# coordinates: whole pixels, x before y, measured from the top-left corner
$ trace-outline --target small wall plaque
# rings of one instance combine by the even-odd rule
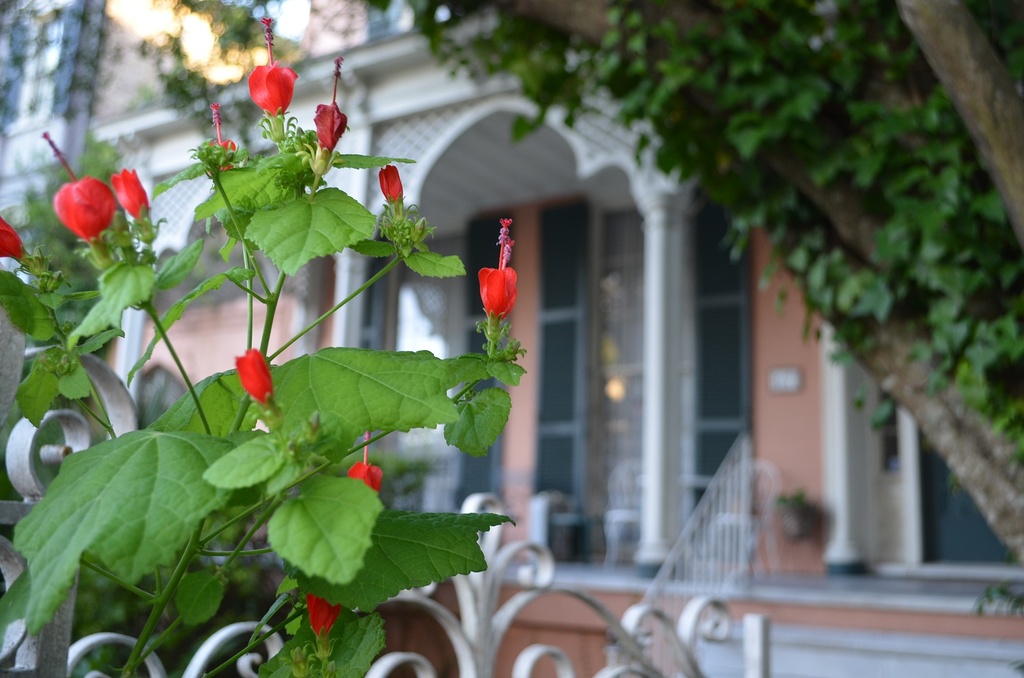
[[[772,368],[769,372],[768,379],[768,388],[771,393],[782,394],[790,394],[797,393],[802,390],[803,384],[803,379],[802,370],[798,367],[792,366]]]

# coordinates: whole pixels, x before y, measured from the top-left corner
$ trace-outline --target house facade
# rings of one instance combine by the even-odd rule
[[[291,114],[309,128],[317,105],[330,100],[334,56],[346,56],[338,103],[349,118],[339,151],[416,159],[401,168],[405,195],[436,228],[431,250],[461,256],[468,271],[495,264],[498,218],[510,217],[519,290],[511,331],[524,347],[527,374],[511,394],[514,406],[505,432],[486,457],[470,457],[446,446],[440,431],[419,431],[379,444],[378,453],[426,459],[431,467],[419,505],[426,510],[454,510],[470,492],[495,492],[516,522],[513,538],[545,538],[562,560],[566,582],[592,589],[618,610],[641,598],[735,442],[749,435],[755,459],[773,470],[771,496],[803,493],[821,517],[807,536],[790,540],[774,517],[759,526],[753,579],[732,594],[734,610],[768,612],[776,625],[774,652],[778,675],[1012,676],[1011,661],[1024,659],[1024,619],[999,613],[976,616],[973,605],[986,584],[1021,577],[964,493],[951,492],[947,469],[921,442],[913,420],[898,410],[877,420],[878,388],[859,366],[834,361],[829,328],[807,317],[797,289],[780,273],[766,277],[771,258],[768,242],[755,236],[744,252],[733,252],[727,241],[728,214],[689,179],[666,176],[635,151],[637,132],[618,125],[611,101],[567,127],[556,113],[520,141],[512,137],[514,120],[535,113],[512,79],[455,74],[436,62],[397,5],[335,43],[336,32],[308,30]],[[444,357],[478,349],[475,323],[483,317],[474,278],[430,279],[399,272],[289,349],[292,355],[335,344],[429,351]],[[150,186],[181,171],[210,130],[157,105],[126,112],[112,107],[90,120],[92,133],[117,145]],[[344,254],[311,262],[282,307],[272,348],[363,283],[373,273],[365,259]],[[234,356],[209,349],[241,324],[244,308],[229,301],[189,311],[171,332],[186,367],[201,374],[232,368]],[[509,638],[510,648],[542,638],[572,636],[580,663],[604,644],[599,625],[581,620],[571,606],[530,607]],[[181,184],[153,203],[154,216],[168,218],[159,243],[166,252],[182,247],[192,223],[184,214],[206,197],[208,187]],[[603,517],[617,502],[614,480],[624,468],[634,478],[635,520],[616,533],[617,561],[605,564],[610,536]],[[328,176],[335,185],[370,207],[382,201],[372,172],[340,170]],[[141,317],[131,316],[114,360],[125,375],[151,335]],[[18,173],[6,165],[0,184],[0,210],[16,203]],[[3,132],[4,163],[23,132],[16,124]],[[396,622],[396,638],[419,642],[415,631]],[[713,659],[729,671],[735,658],[724,650]],[[134,388],[142,389],[153,374],[142,374]]]

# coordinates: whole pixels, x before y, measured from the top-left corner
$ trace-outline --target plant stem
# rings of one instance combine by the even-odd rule
[[[255,504],[254,504],[240,513],[234,516],[222,525],[206,536],[200,539],[200,545],[204,547],[211,541],[227,529],[256,512],[271,500],[265,499]]]
[[[154,329],[164,342],[185,383],[188,390],[196,406],[197,412],[207,434],[211,434],[212,430],[207,420],[198,395],[178,355],[163,326],[155,309],[152,304],[147,302],[143,307],[154,323]]]
[[[222,557],[235,555],[244,557],[247,556],[253,556],[266,554],[274,552],[273,546],[263,548],[238,551],[237,549],[233,551],[201,550],[197,555],[205,557]]]
[[[187,572],[189,566],[199,549],[199,541],[201,526],[193,531],[174,571],[160,595],[154,599],[152,609],[124,668],[122,674],[123,678],[129,678],[134,670],[139,667],[148,653],[146,647],[160,619],[175,593],[181,580]]]
[[[220,195],[231,218],[235,233],[233,235],[241,245],[244,251],[248,257],[254,271],[261,283],[265,292],[269,292],[269,287],[263,275],[262,271],[254,257],[245,239],[241,229],[237,215],[223,186],[218,173],[213,173],[212,178],[215,188]]]
[[[251,539],[258,529],[269,520],[278,506],[284,501],[283,495],[278,495],[271,504],[252,525],[238,544],[234,550],[227,558],[225,562],[220,566],[222,570],[229,568],[232,563],[242,551],[244,547]]]
[[[293,621],[301,616],[303,612],[300,610],[296,610],[284,620],[273,627],[265,633],[259,636],[236,654],[212,670],[204,673],[204,678],[211,678],[230,667],[241,658],[263,643],[265,640],[278,632]]]
[[[99,565],[93,562],[84,555],[81,560],[82,564],[86,567],[105,577],[126,590],[137,595],[145,600],[151,600],[155,598],[155,595],[131,584],[122,578]]]
[[[282,288],[286,278],[286,274],[280,273],[279,277],[274,291],[268,295],[266,306],[266,315],[263,332],[261,339],[260,352],[266,355],[269,345],[272,328]]]
[[[268,356],[268,360],[271,360],[279,355],[297,340],[313,329],[323,321],[332,315],[338,310],[383,277],[402,260],[397,257],[390,261],[376,274],[369,279],[353,292],[300,331],[277,350],[273,354]]]

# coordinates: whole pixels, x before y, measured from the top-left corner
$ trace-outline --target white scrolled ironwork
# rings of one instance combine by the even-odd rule
[[[75,642],[68,650],[67,673],[69,674],[94,651],[104,646],[121,646],[130,650],[136,643],[136,638],[127,635],[109,632],[102,632],[87,636]],[[150,654],[145,660],[143,665],[147,672],[148,678],[166,678],[167,674],[163,664],[155,654]],[[98,671],[91,671],[87,674],[87,678],[111,678]]]
[[[481,547],[490,565],[486,570],[456,577],[452,581],[459,609],[457,615],[430,597],[430,592],[421,590],[403,592],[392,601],[413,606],[426,612],[440,624],[453,648],[460,678],[494,678],[498,653],[506,634],[521,611],[534,600],[547,595],[566,595],[582,602],[606,624],[613,647],[607,654],[607,666],[595,674],[595,678],[680,676],[684,678],[705,678],[696,657],[695,648],[699,642],[725,640],[729,633],[728,616],[724,603],[708,597],[696,599],[678,621],[649,605],[639,604],[627,610],[621,621],[596,597],[584,591],[555,587],[555,566],[552,554],[544,545],[521,541],[501,545],[501,530],[499,526],[481,535]],[[565,650],[545,644],[534,644],[523,650],[513,664],[512,678],[530,678],[545,658],[554,664],[556,678],[576,678],[575,670]],[[437,674],[426,658],[419,654],[403,652],[381,656],[367,674],[369,678],[385,678],[400,667],[413,667],[418,678],[434,678]],[[649,625],[661,627],[661,634],[672,647],[675,661],[667,668],[657,667],[649,655],[652,634]],[[470,495],[463,505],[463,512],[501,512],[502,507],[494,495]],[[501,589],[504,583],[517,580],[522,589],[500,604]],[[510,577],[514,565],[516,577]]]
[[[261,626],[256,622],[238,622],[227,626],[217,631],[201,646],[184,671],[183,678],[200,678],[216,656],[228,647],[231,642],[240,638],[247,639]],[[243,678],[257,678],[259,665],[280,651],[284,643],[280,636],[275,633],[264,641],[266,656],[253,652],[244,655],[237,660],[236,667],[239,675]]]

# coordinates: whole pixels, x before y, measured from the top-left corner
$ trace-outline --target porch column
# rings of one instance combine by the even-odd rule
[[[657,190],[638,196],[638,205],[644,220],[643,406],[641,444],[642,450],[642,495],[640,535],[635,561],[641,573],[653,575],[664,561],[673,543],[677,524],[675,512],[680,445],[679,437],[680,425],[680,335],[684,327],[693,325],[683,317],[687,309],[693,309],[692,290],[682,284],[690,252],[685,250],[682,213],[670,192]]]
[[[831,326],[823,324],[821,332],[823,407],[823,433],[824,503],[829,524],[828,537],[824,558],[828,574],[860,574],[866,570],[861,544],[857,542],[858,534],[856,496],[861,489],[857,482],[863,472],[856,459],[851,443],[860,438],[855,422],[850,421],[857,385],[853,383],[850,369],[831,360],[836,349]]]

